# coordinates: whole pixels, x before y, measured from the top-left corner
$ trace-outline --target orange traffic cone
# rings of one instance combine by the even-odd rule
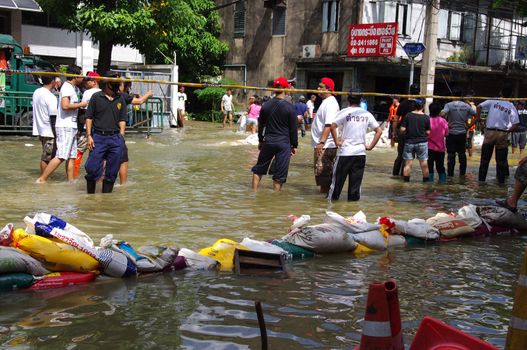
[[[355,350],[404,350],[400,313],[397,292],[397,286],[395,280],[389,280],[383,283],[369,284],[368,298],[360,346],[356,346]]]

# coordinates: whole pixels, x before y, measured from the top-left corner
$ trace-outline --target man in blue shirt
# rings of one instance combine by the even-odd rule
[[[306,102],[306,100],[304,96],[300,96],[299,101],[295,103],[295,108],[297,115],[298,121],[300,125],[301,129],[301,136],[304,137],[306,133],[305,128],[306,121],[308,117],[308,108]]]

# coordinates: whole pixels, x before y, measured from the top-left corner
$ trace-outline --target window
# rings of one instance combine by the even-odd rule
[[[274,7],[273,10],[272,32],[272,35],[275,36],[285,35],[286,31],[286,8],[284,7]]]
[[[462,14],[460,13],[454,12],[450,12],[449,27],[449,39],[455,41],[459,41],[461,38],[461,34]]]
[[[462,31],[462,41],[466,43],[472,43],[474,40],[474,34],[476,22],[476,15],[474,14],[464,14],[463,19],[462,24],[463,22]]]
[[[410,17],[408,13],[409,8],[407,4],[397,4],[395,18],[395,20],[398,24],[398,34],[401,35],[406,36],[410,35]]]
[[[340,0],[323,0],[322,17],[322,32],[337,32],[339,23],[339,6]]]
[[[234,15],[234,37],[237,38],[241,38],[245,36],[246,13],[246,1],[244,0],[240,0],[242,1],[237,2],[235,6]]]

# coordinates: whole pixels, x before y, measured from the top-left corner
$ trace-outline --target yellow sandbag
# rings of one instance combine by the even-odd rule
[[[46,238],[36,235],[27,233],[22,229],[13,230],[11,246],[18,248],[22,250],[34,258],[42,262],[48,270],[53,271],[92,272],[98,270],[99,263],[92,257],[69,244],[56,242]]]
[[[212,258],[220,263],[220,270],[224,271],[233,270],[234,266],[234,249],[246,250],[250,250],[238,243],[228,239],[221,239],[217,241],[210,247],[205,248],[199,251],[199,254]]]
[[[357,249],[356,247],[353,251],[354,254],[359,255],[364,255],[373,252],[373,250],[369,248],[364,245],[360,244],[358,244]]]

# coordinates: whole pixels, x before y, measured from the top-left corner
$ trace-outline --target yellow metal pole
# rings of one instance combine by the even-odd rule
[[[524,253],[524,257],[520,272],[519,278],[517,282],[512,313],[506,343],[505,350],[518,350],[527,349],[527,248]]]

